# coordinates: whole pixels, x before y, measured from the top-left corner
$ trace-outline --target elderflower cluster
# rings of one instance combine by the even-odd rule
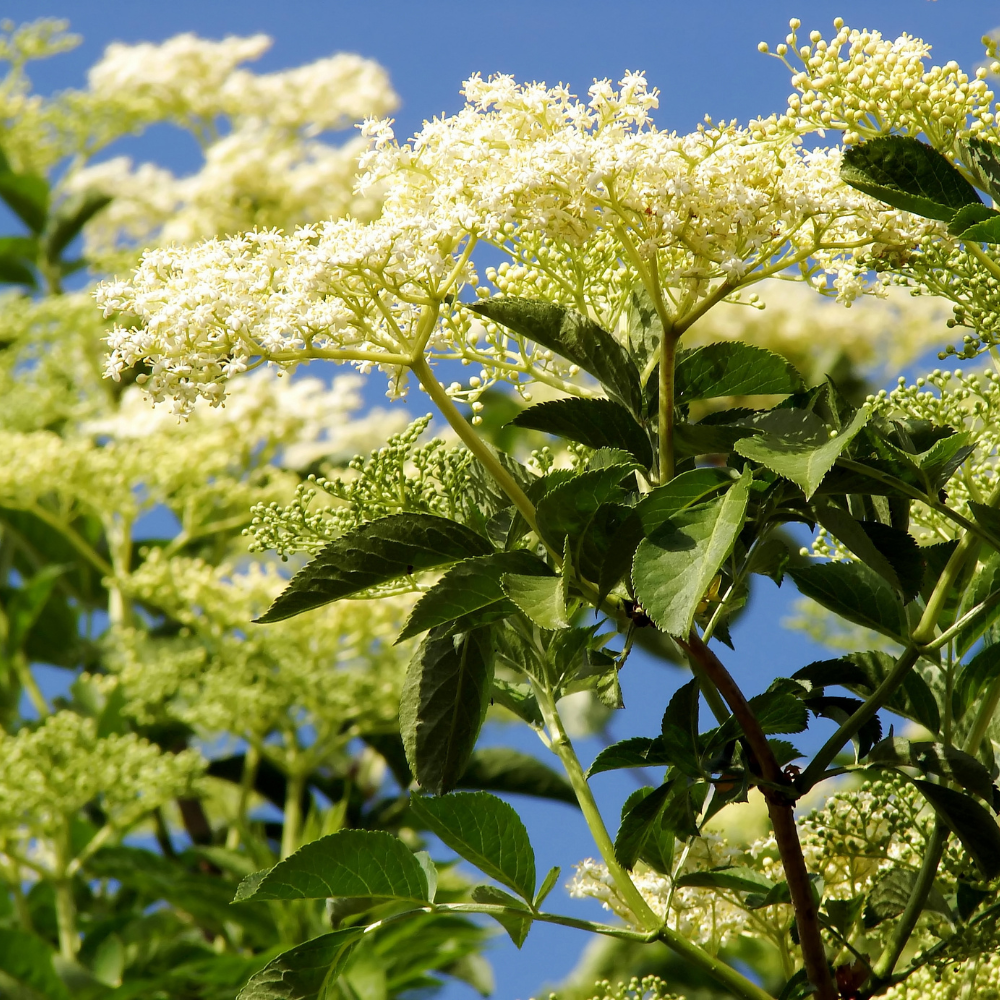
[[[597,981],[592,987],[597,991],[590,1000],[685,1000],[681,995],[669,991],[667,983],[658,976],[649,975],[641,978],[633,976],[628,982],[622,981],[614,985],[608,980]],[[558,995],[552,992],[547,1000],[558,1000]]]
[[[121,629],[108,639],[113,676],[95,683],[121,688],[126,712],[144,722],[177,720],[208,736],[231,732],[259,743],[272,736],[278,739],[263,749],[278,758],[297,747],[296,734],[303,724],[314,730],[313,750],[343,749],[355,734],[385,729],[394,719],[409,650],[408,644],[391,645],[413,600],[389,597],[377,602],[340,602],[308,615],[265,626],[251,625],[288,583],[273,568],[254,564],[245,569],[224,562],[218,565],[152,550],[128,582],[128,594],[166,615],[180,627],[173,638],[155,637],[142,630]]]
[[[846,145],[888,133],[923,134],[935,148],[953,152],[957,136],[989,130],[996,124],[996,109],[992,104],[994,95],[986,81],[988,70],[980,66],[971,78],[954,61],[926,68],[931,46],[907,33],[889,41],[877,31],[849,29],[839,17],[834,22],[835,36],[825,40],[819,30],[810,31],[808,41],[797,34],[802,23],[795,17],[790,22],[791,31],[774,52],[792,70],[792,85],[798,93],[790,96],[785,120],[798,126],[843,130]],[[769,47],[762,42],[760,50],[768,53]],[[797,58],[801,69],[791,64]]]
[[[1000,1000],[1000,953],[987,951],[955,964],[948,965],[943,968],[929,965],[918,970],[903,982],[889,988],[883,995],[886,1000],[973,1000]]]
[[[370,120],[364,128],[371,147],[361,160],[360,192],[378,190],[385,202],[382,216],[368,223],[354,219],[310,225],[288,234],[262,229],[188,248],[149,250],[132,278],[105,283],[96,295],[105,315],[116,318],[107,373],[116,378],[144,361],[153,366],[145,388],[155,402],[171,397],[178,412],[187,414],[199,397],[218,405],[229,377],[266,361],[287,368],[316,357],[353,363],[363,372],[377,366],[389,374],[391,394],[404,391],[403,374],[421,356],[459,359],[480,369],[467,390],[457,383],[448,390],[475,403],[488,385],[504,379],[519,388],[536,379],[577,394],[575,367],[504,329],[471,317],[458,298],[463,286],[478,287],[479,278],[468,256],[478,240],[493,244],[508,256],[507,266],[486,272],[499,291],[572,304],[615,330],[639,272],[654,273],[668,307],[678,318],[793,264],[811,279],[829,273],[839,298],[848,303],[866,288],[855,254],[861,245],[901,252],[943,232],[941,225],[891,210],[839,181],[840,150],[803,150],[790,130],[762,142],[734,124],[708,124],[686,137],[656,129],[649,115],[659,99],[640,74],[628,74],[616,91],[607,81],[594,83],[587,102],[575,100],[566,88],[515,84],[511,77],[473,78],[465,83],[466,107],[456,115],[427,123],[411,143],[398,144],[387,120]]]
[[[919,870],[935,818],[916,789],[902,778],[887,777],[828,797],[823,807],[796,821],[808,870],[822,876],[825,898],[847,900],[867,892],[882,874],[890,869]],[[679,859],[671,876],[662,875],[640,865],[633,880],[647,903],[668,926],[713,952],[736,943],[744,935],[770,941],[785,955],[790,949],[791,910],[783,903],[752,910],[743,891],[677,885],[675,880],[692,872],[729,867],[749,868],[777,883],[785,878],[773,833],[745,845],[737,844],[707,830],[686,845],[679,841],[675,845],[675,857]],[[579,863],[569,889],[571,896],[595,898],[630,924],[639,922],[619,893],[605,865],[590,859]],[[941,879],[952,882],[965,868],[960,847],[945,856]],[[878,937],[891,925],[887,923],[868,932]]]
[[[251,537],[250,551],[275,551],[284,558],[294,552],[316,552],[329,541],[361,522],[406,511],[436,514],[459,520],[469,507],[469,477],[473,456],[464,448],[450,447],[439,437],[419,446],[417,442],[431,424],[431,414],[413,421],[404,431],[388,436],[384,444],[372,451],[367,459],[358,454],[348,463],[346,471],[334,478],[312,475],[296,487],[295,497],[289,505],[258,503],[253,507],[251,525],[244,533]],[[318,494],[324,494],[320,504],[313,506]]]
[[[67,823],[85,804],[96,801],[111,827],[123,831],[159,805],[189,791],[205,765],[198,752],[167,753],[134,734],[98,736],[96,722],[67,710],[47,717],[37,729],[23,728],[15,735],[0,734],[0,838],[6,849],[35,837],[50,838],[62,834]]]

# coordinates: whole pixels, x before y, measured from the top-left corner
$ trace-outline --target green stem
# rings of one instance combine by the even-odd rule
[[[542,715],[549,733],[550,747],[560,759],[576,795],[577,800],[595,843],[621,896],[643,926],[649,931],[656,931],[662,923],[640,893],[629,875],[617,860],[613,842],[608,832],[571,741],[563,726],[551,692],[537,681],[533,685]]]
[[[51,707],[38,685],[27,658],[20,652],[16,652],[13,657],[13,662],[16,674],[29,699],[41,718],[45,718],[51,714]]]
[[[72,880],[63,878],[53,881],[56,915],[60,952],[63,957],[70,960],[74,959],[79,947],[79,939],[76,924],[76,910],[73,889]]]
[[[978,244],[971,242],[965,242],[966,251],[969,253],[990,272],[993,277],[1000,279],[1000,265],[985,253]]]
[[[420,357],[411,361],[411,369],[439,410],[462,441],[482,464],[517,508],[531,529],[538,534],[534,507],[522,489],[458,410],[454,403],[437,380],[424,357]]]
[[[662,486],[674,477],[675,372],[676,350],[678,338],[669,327],[664,327],[663,339],[659,368],[658,433],[658,462],[659,482]]]
[[[230,850],[235,850],[239,847],[242,830],[246,823],[247,812],[260,760],[260,753],[256,743],[248,743],[242,771],[236,818],[227,832],[226,848]]]
[[[1000,703],[1000,677],[997,677],[989,686],[985,697],[981,703],[972,727],[966,741],[965,751],[974,756],[978,754],[984,739]]]
[[[904,910],[898,920],[880,957],[872,969],[872,977],[877,985],[891,975],[916,925],[934,882],[947,840],[949,831],[939,819],[935,824],[930,840],[927,845],[922,865]]]
[[[287,777],[280,859],[284,860],[298,849],[302,818],[302,798],[305,788],[306,774],[296,769],[289,772]]]

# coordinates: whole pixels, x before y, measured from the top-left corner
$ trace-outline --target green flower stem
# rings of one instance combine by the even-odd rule
[[[27,658],[19,651],[12,656],[14,671],[33,706],[43,720],[52,713],[51,707],[38,685]]]
[[[664,326],[664,334],[659,365],[658,434],[658,465],[659,481],[661,485],[670,481],[674,476],[675,370],[676,348],[679,337],[668,327]]]
[[[904,911],[900,916],[878,960],[872,970],[873,985],[883,983],[892,973],[916,925],[934,881],[949,834],[947,827],[939,819],[935,825],[925,851],[924,859]]]
[[[988,270],[994,278],[1000,279],[1000,265],[984,252],[980,246],[973,242],[965,242],[965,247],[966,251]]]
[[[637,889],[630,876],[617,860],[613,842],[608,832],[571,741],[563,726],[550,689],[533,680],[532,685],[548,732],[550,749],[558,756],[574,790],[579,805],[595,842],[621,896],[647,930],[656,931],[662,923]]]
[[[739,723],[762,776],[769,786],[762,789],[789,889],[799,935],[804,965],[809,979],[815,988],[818,1000],[837,1000],[838,994],[831,977],[819,923],[818,912],[796,827],[793,808],[794,795],[777,791],[774,786],[789,785],[778,764],[766,736],[741,690],[726,668],[692,628],[688,640],[678,640],[679,644],[691,658],[698,661],[714,686],[724,698]]]
[[[293,769],[288,772],[287,778],[281,846],[280,851],[280,860],[284,860],[298,849],[302,822],[302,800],[306,782],[306,773],[297,769]]]
[[[248,743],[242,771],[236,818],[227,832],[226,848],[230,850],[235,850],[239,847],[242,830],[246,822],[250,798],[253,790],[260,759],[260,752],[258,746],[254,743]]]
[[[74,959],[79,947],[79,938],[76,920],[76,909],[71,875],[67,874],[70,849],[70,835],[67,822],[64,823],[55,840],[55,871],[52,880],[55,897],[55,907],[60,953],[66,959]]]
[[[411,369],[439,410],[462,441],[482,464],[517,508],[531,529],[538,535],[534,506],[521,488],[458,410],[454,403],[437,380],[424,356],[411,361]]]
[[[980,704],[975,720],[966,741],[965,751],[974,756],[978,754],[989,727],[996,713],[1000,699],[1000,677],[997,677],[989,686],[985,697]]]

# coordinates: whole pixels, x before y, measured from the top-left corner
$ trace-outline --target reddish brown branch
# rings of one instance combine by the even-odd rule
[[[773,786],[791,786],[778,765],[764,732],[738,685],[712,650],[707,647],[693,628],[687,640],[677,640],[685,652],[697,662],[725,700],[744,733],[746,744],[755,765],[766,784],[762,788],[793,905],[804,963],[809,980],[816,988],[816,1000],[837,1000],[838,992],[832,980],[820,929],[817,909],[794,819],[793,795],[785,793]]]

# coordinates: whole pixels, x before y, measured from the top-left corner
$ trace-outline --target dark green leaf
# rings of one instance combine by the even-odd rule
[[[984,799],[992,808],[996,791],[990,772],[973,756],[953,746],[936,742],[913,742],[900,738],[888,738],[874,747],[868,757],[868,764],[915,768],[925,774],[934,774],[949,780]]]
[[[641,542],[636,552],[633,569],[633,580],[638,598],[646,612],[662,631],[678,636],[686,636],[690,630],[696,610],[743,528],[751,478],[748,472],[731,486],[724,497],[676,514],[652,535]]]
[[[19,258],[8,254],[0,253],[0,283],[22,285],[32,288],[36,287],[37,282],[34,271]]]
[[[1000,588],[1000,553],[990,548],[985,548],[981,553],[971,580],[965,589],[955,616],[960,618],[978,607]],[[959,655],[965,655],[982,635],[985,630],[1000,616],[1000,606],[995,605],[976,612],[971,619],[960,631],[955,640],[956,650]]]
[[[968,663],[958,673],[955,689],[956,716],[960,719],[971,706],[976,705],[984,689],[1000,675],[1000,643],[986,646]]]
[[[639,859],[646,841],[653,832],[653,828],[659,824],[672,789],[671,784],[665,783],[655,789],[651,789],[624,814],[614,845],[616,859],[625,869],[632,870]]]
[[[411,771],[425,791],[440,795],[455,787],[468,765],[487,710],[493,681],[493,657],[489,629],[485,628],[454,636],[439,638],[433,633],[423,640],[410,663],[402,690],[399,713],[401,733]]]
[[[565,582],[562,577],[545,577],[507,574],[502,577],[502,584],[505,592],[512,602],[532,621],[543,629],[552,630],[569,627],[569,622],[566,615],[566,603]]]
[[[1000,242],[1000,213],[991,212],[988,218],[979,221],[967,227],[962,227],[957,234],[961,239],[965,241],[996,244]]]
[[[662,738],[633,737],[616,743],[600,751],[587,772],[588,777],[607,771],[627,768],[653,766],[667,766],[674,762],[667,752]]]
[[[737,453],[758,463],[799,486],[808,498],[813,495],[838,458],[866,424],[871,413],[866,407],[858,410],[848,426],[838,433],[831,431],[819,417],[809,411],[794,409],[774,409],[754,421],[754,426],[764,432],[758,436],[742,438],[733,445]]]
[[[858,562],[842,561],[796,567],[790,567],[788,571],[801,593],[852,622],[871,628],[902,642],[906,629],[903,607],[899,598],[889,584],[873,570]]]
[[[476,750],[456,787],[466,789],[477,789],[525,795],[562,801],[574,806],[579,805],[571,785],[564,777],[533,756],[510,748],[496,747]]]
[[[325,984],[334,982],[346,965],[356,944],[363,934],[363,928],[351,927],[322,935],[283,953],[271,961],[248,981],[238,995],[237,1000],[325,1000]]]
[[[884,921],[898,916],[904,911],[915,888],[918,877],[918,872],[904,869],[892,869],[879,877],[869,894],[865,908],[864,921],[865,927],[869,929]],[[953,915],[942,893],[936,885],[932,885],[924,904],[924,909],[938,912],[953,920]]]
[[[610,399],[580,398],[575,397],[544,402],[521,411],[511,422],[514,426],[541,431],[585,444],[592,448],[618,448],[628,452],[647,470],[652,462],[652,450],[647,434],[624,406]]]
[[[948,223],[961,207],[981,202],[975,190],[945,157],[930,146],[910,136],[891,135],[878,137],[845,150],[840,177],[848,184],[898,209]]]
[[[993,879],[1000,875],[1000,828],[995,817],[974,799],[965,793],[921,780],[913,782],[934,808],[940,818],[962,842],[975,864],[987,879]]]
[[[787,981],[777,1000],[802,1000],[816,993],[816,988],[810,983],[805,969],[800,969]]]
[[[45,179],[34,174],[20,173],[0,173],[0,197],[8,206],[28,227],[33,233],[41,233],[45,226],[48,213],[49,199],[49,187]]]
[[[533,908],[539,909],[544,901],[555,886],[561,873],[561,868],[557,866],[553,866],[547,873],[537,893],[533,902]]]
[[[502,296],[472,304],[467,308],[510,329],[515,333],[554,351],[594,376],[608,392],[613,393],[634,414],[640,414],[642,407],[639,373],[629,355],[613,336],[581,313],[552,303],[511,296]]]
[[[267,871],[249,876],[238,886],[235,901],[279,899],[320,899],[336,897],[382,897],[428,902],[427,878],[417,858],[397,837],[385,832],[353,830],[343,830],[308,844]]]
[[[1000,538],[1000,513],[997,509],[986,504],[979,503],[973,500],[968,500],[969,506],[976,520],[983,528],[992,533],[995,537]]]
[[[818,716],[831,719],[841,725],[863,706],[863,702],[857,699],[848,697],[813,694],[808,697],[806,703],[811,711]],[[857,756],[859,760],[867,756],[871,750],[882,738],[882,727],[880,719],[875,715],[862,724],[853,739],[857,749]]]
[[[449,624],[448,633],[463,631],[504,618],[515,612],[517,607],[505,596],[500,580],[502,574],[542,575],[551,574],[551,570],[538,558],[524,549],[463,560],[450,567],[436,584],[422,596],[412,610],[396,641],[400,642],[433,628]]]
[[[53,963],[54,952],[42,938],[22,930],[6,927],[0,929],[0,970],[15,983],[32,991],[46,1000],[69,1000],[70,995],[54,968]]]
[[[555,487],[538,502],[536,514],[539,531],[546,540],[559,551],[568,537],[574,543],[590,524],[598,510],[603,505],[619,500],[625,495],[620,484],[627,474],[635,468],[631,462],[626,465],[618,464],[586,471]]]
[[[805,706],[801,700],[790,694],[770,692],[752,697],[748,702],[765,734],[790,734],[802,732],[807,728],[808,718]]]
[[[703,771],[699,758],[699,715],[700,691],[697,680],[691,680],[679,688],[672,697],[664,713],[661,723],[661,737],[665,753],[670,757],[670,761],[691,777],[700,777]]]
[[[762,348],[739,342],[721,342],[682,352],[678,355],[675,379],[675,392],[679,402],[725,396],[748,395],[782,395],[800,391],[805,387],[796,369],[779,355]]]
[[[466,558],[491,554],[492,548],[485,539],[461,524],[442,517],[419,513],[401,513],[366,523],[332,541],[308,564],[295,575],[286,589],[258,621],[262,623],[276,622],[415,572],[459,561]]]
[[[768,892],[775,886],[773,881],[755,870],[738,865],[704,871],[693,872],[676,878],[675,885],[681,887],[713,888],[741,892]]]
[[[1000,222],[1000,214],[981,203],[964,205],[955,213],[948,226],[949,234],[961,238],[981,242],[993,242],[989,237],[997,232],[996,222]]]
[[[507,803],[487,792],[457,792],[438,798],[412,796],[410,805],[415,815],[447,845],[486,874],[512,889],[530,902],[534,897],[536,879],[534,854],[527,832],[515,810]]]
[[[652,298],[641,284],[637,284],[630,293],[627,315],[628,340],[632,355],[639,367],[645,370],[655,355],[662,339],[662,324],[656,311]]]
[[[474,886],[471,894],[474,901],[483,904],[506,907],[513,912],[491,914],[508,934],[517,948],[521,948],[532,924],[532,917],[530,911],[521,901],[496,887],[489,885]],[[523,911],[523,917],[519,911]]]
[[[804,756],[793,744],[786,740],[770,739],[768,741],[776,762],[780,768],[789,763]]]

